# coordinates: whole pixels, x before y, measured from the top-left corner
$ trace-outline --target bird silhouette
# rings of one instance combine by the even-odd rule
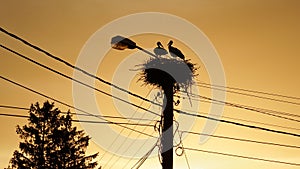
[[[159,56],[168,54],[167,50],[165,49],[164,48],[162,44],[160,43],[162,42],[157,42],[157,47],[153,50],[155,54],[155,55]]]
[[[168,47],[170,55],[174,57],[178,57],[184,60],[185,58],[185,57],[181,51],[177,48],[172,46],[173,42],[171,39],[168,44]]]

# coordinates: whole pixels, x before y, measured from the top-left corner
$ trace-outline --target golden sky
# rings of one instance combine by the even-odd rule
[[[46,0],[42,1],[32,0],[23,1],[9,0],[0,0],[0,26],[16,34],[75,65],[83,46],[94,33],[105,25],[121,17],[131,14],[146,12],[158,12],[171,14],[182,18],[193,24],[205,34],[214,46],[219,55],[226,77],[227,86],[300,97],[300,80],[299,76],[300,54],[300,21],[300,1],[294,0],[189,0],[185,1],[173,0],[157,1],[159,0],[145,1],[130,0],[124,1],[114,1],[92,0],[88,1],[72,0]],[[1,75],[68,103],[73,103],[72,82],[38,67],[1,49],[0,71]],[[199,136],[189,135],[183,140],[185,146],[194,148],[296,163],[300,162],[300,153],[299,149],[249,143],[212,138],[203,144],[199,144]],[[225,169],[250,169],[254,168],[267,169],[295,169],[300,167],[203,153],[190,151],[186,151],[191,168],[204,169],[220,168]],[[213,134],[300,146],[300,138],[224,124],[220,124]],[[0,148],[0,168],[6,168],[13,152],[18,146],[19,139],[15,131],[16,125],[24,125],[27,121],[22,119],[0,116],[1,131]],[[46,99],[0,80],[0,105],[11,105],[23,107],[29,107],[31,103],[44,102]],[[227,93],[226,101],[263,108],[299,114],[300,106],[296,105]],[[40,53],[25,46],[21,43],[1,33],[0,38],[2,44],[33,58],[68,75],[73,76],[72,70]],[[249,111],[225,107],[223,116],[238,118],[291,127],[300,129],[300,123],[276,118]],[[97,75],[109,81],[113,80],[113,74],[119,64],[134,51],[118,51],[110,50],[102,63],[98,66]],[[208,74],[204,64],[192,50],[178,39],[174,39],[174,45],[181,49],[189,58],[200,66],[198,81],[209,82]],[[148,49],[154,48],[156,41],[160,40],[165,45],[173,37],[151,34],[131,36],[138,44]],[[99,94],[95,94],[99,108],[111,115],[120,115],[112,105],[112,99]],[[100,164],[108,168],[113,165],[112,169],[123,167],[129,159],[115,157],[107,164],[112,154],[106,153]],[[136,84],[137,76],[130,82],[129,90],[145,97],[151,86],[141,86],[140,82]],[[159,162],[156,155],[144,163],[141,168],[160,168]],[[183,169],[187,168],[184,156],[174,158],[174,168]],[[200,132],[206,121],[198,119],[194,124],[192,131]],[[92,141],[88,153],[97,152],[103,154],[104,150]],[[0,108],[0,113],[20,114],[25,115],[26,111],[4,109]],[[111,88],[96,82],[95,86],[111,93]],[[199,111],[208,112],[209,108],[208,104],[200,103]],[[199,88],[200,92],[209,97],[212,91],[203,88]],[[291,130],[273,127],[268,127],[279,130],[284,130],[299,134],[299,130]],[[141,101],[130,97],[131,101],[139,105]],[[55,105],[64,111],[69,109],[59,104]],[[137,59],[135,64],[141,64],[144,59]],[[107,132],[97,135],[105,139]],[[127,168],[131,167],[136,161],[131,161]],[[117,132],[121,129],[114,127]],[[152,133],[150,128],[147,132]],[[148,106],[145,102],[144,107]],[[300,100],[291,100],[296,102]]]

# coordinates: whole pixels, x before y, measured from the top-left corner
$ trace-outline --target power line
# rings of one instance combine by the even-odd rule
[[[97,79],[102,82],[116,88],[120,90],[128,93],[129,94],[139,98],[148,102],[149,102],[153,103],[151,101],[133,93],[117,86],[109,82],[102,80],[104,79],[98,78],[98,77],[87,72],[77,67],[76,67],[69,63],[45,51],[38,47],[33,45],[26,41],[22,39],[17,36],[10,33],[1,28],[0,29],[1,31],[15,38],[16,39],[21,41],[27,45],[28,45],[39,51],[44,53],[49,56],[50,56],[55,59],[63,63],[72,68],[82,72],[83,73],[87,75]],[[2,75],[1,78],[3,79]],[[233,121],[232,123],[234,123]],[[253,128],[252,126],[251,128]],[[5,78],[4,79],[5,81]]]
[[[204,116],[198,114],[194,114],[178,110],[173,110],[181,114],[183,114],[197,117],[204,118],[221,122],[245,127],[250,128],[258,129],[270,132],[277,133],[294,136],[299,137],[300,137],[300,135],[298,134],[281,131],[265,128],[252,125],[250,125],[234,122],[226,120],[218,119],[210,117]],[[92,115],[92,114],[83,110],[77,108],[73,106],[67,104],[56,99],[50,97],[34,90],[29,88],[25,86],[8,79],[2,76],[0,76],[0,78],[11,83],[28,90],[32,92],[47,98],[55,101],[61,104],[66,106],[88,114]],[[123,126],[121,127],[125,127],[127,126]],[[140,132],[138,131],[134,130],[137,132]],[[150,135],[147,134],[149,137]],[[107,121],[106,118],[105,120]],[[134,129],[129,129],[132,130]],[[144,134],[145,136],[145,133],[143,133]],[[152,135],[151,137],[153,137]]]
[[[263,128],[262,127],[252,126],[241,124],[239,122],[240,125],[245,127],[247,126],[251,128],[256,128],[268,131],[272,131],[274,132],[275,130]],[[18,56],[22,56],[25,57],[25,56],[18,53],[12,50],[7,48],[7,47],[1,45],[2,48],[3,46],[3,48],[8,50],[18,55]],[[205,118],[217,120],[222,122],[222,120],[220,120],[216,119],[203,116]],[[56,71],[56,72],[57,73],[65,77],[66,77],[66,75],[65,75],[61,73]],[[287,134],[289,133],[285,132],[279,131],[280,132],[276,131],[279,133],[286,134]],[[216,100],[210,98],[204,97],[204,98],[214,101]],[[236,124],[238,123],[234,122],[226,121],[232,124]],[[147,99],[142,99],[144,100],[152,103],[153,102]],[[288,135],[290,135],[299,136],[298,134],[290,134]],[[91,87],[95,90],[100,90],[98,89],[97,89],[91,86],[88,87]],[[82,84],[82,82],[78,81],[77,82],[83,85],[84,85],[84,83]],[[253,109],[248,108],[244,108],[244,109],[251,110]],[[71,79],[73,78],[67,76],[67,77],[68,78],[72,78],[70,79],[74,80],[76,79]],[[242,108],[244,107],[237,106],[235,107]],[[228,103],[226,104],[232,105],[234,104]],[[37,62],[35,63],[41,65],[40,63]],[[30,60],[32,60],[34,62],[33,60],[27,57],[25,58],[28,58]],[[48,70],[50,69],[54,71],[53,69],[49,68]],[[113,97],[116,97],[114,96],[110,95]],[[218,101],[221,102],[223,101]],[[177,111],[179,110],[174,110]],[[46,52],[45,50],[44,52]],[[101,92],[103,92],[102,90]],[[132,104],[131,102],[130,104]],[[154,104],[156,104],[155,102]],[[143,109],[142,107],[141,109]],[[257,111],[256,109],[255,111]],[[154,114],[156,114],[155,112]]]
[[[23,115],[7,114],[5,113],[0,113],[0,116],[5,116],[12,117],[25,118],[29,118],[29,116]]]
[[[199,95],[195,95],[196,96],[203,99],[212,101],[213,102],[221,103],[229,106],[237,108],[251,111],[267,115],[283,119],[297,122],[300,122],[300,120],[295,119],[279,115],[273,114],[273,113],[277,112],[275,111],[272,113],[265,111],[264,110],[264,109],[257,108],[249,106],[233,103],[228,102],[215,99],[214,99],[207,97]],[[202,100],[197,100],[200,101]],[[184,92],[183,90],[182,92]],[[195,94],[191,94],[193,95]],[[297,114],[296,116],[298,116]]]
[[[249,120],[238,118],[231,117],[227,116],[222,116],[222,118],[233,120],[235,120],[245,122],[256,124],[260,124],[262,125],[275,127],[287,129],[294,130],[300,130],[299,128],[290,127],[286,126],[284,126],[273,124],[261,122]],[[181,109],[184,111],[197,113],[202,115],[206,115],[215,117],[219,117],[219,116],[214,114],[210,114],[202,112],[192,111],[194,110]]]
[[[173,96],[184,99],[190,99],[196,101],[200,101],[200,102],[216,104],[221,105],[225,104],[226,105],[224,101],[216,100],[214,99],[213,101],[212,99],[207,97],[203,98],[201,98],[205,96],[201,96],[196,94],[188,93],[188,94],[192,96],[188,97],[176,95]],[[300,115],[287,112],[280,111],[268,109],[262,108],[251,106],[243,105],[234,103],[226,102],[228,103],[240,106],[249,108],[250,109],[256,109],[256,110],[265,112],[270,113],[278,114],[287,116],[296,117],[300,118]],[[234,107],[236,106],[229,105],[228,106]],[[181,91],[184,93],[185,93],[185,91]],[[190,98],[191,97],[193,98]],[[207,101],[208,100],[210,101]]]
[[[159,115],[158,114],[154,112],[137,105],[129,102],[125,100],[118,97],[112,95],[103,91],[93,87],[80,81],[70,77],[53,69],[48,67],[25,56],[4,46],[2,45],[0,45],[3,48],[27,60],[40,66],[44,68],[60,75],[64,77],[74,81],[80,84],[95,90],[101,93],[112,97],[122,101],[126,103],[134,106],[151,113],[157,115]]]
[[[261,124],[267,126],[269,126],[281,128],[295,130],[300,130],[299,128],[297,128],[286,126],[282,126],[274,124],[267,123],[255,121],[242,119],[238,118],[231,117],[225,116],[221,116],[224,118],[233,120],[237,120],[239,121],[252,123],[257,124]],[[200,102],[209,103],[217,104],[221,105],[221,103],[215,102],[204,100],[199,100]],[[197,113],[202,114],[208,115],[208,113],[204,113],[191,110],[183,109],[185,111]],[[218,115],[211,114],[208,116],[212,116],[219,117]],[[268,110],[271,111],[272,113],[272,110]]]
[[[123,154],[127,152],[139,137],[140,135],[140,134],[136,137],[135,137],[134,141],[132,141],[122,153]],[[132,132],[129,132],[126,137],[124,141],[124,142],[120,144],[116,151],[117,152],[121,149],[122,145],[122,144],[126,144],[124,143],[127,142],[128,138],[131,136]],[[153,86],[151,90],[148,90],[150,91],[146,94],[145,98],[147,98],[153,89],[154,88]],[[115,155],[116,154],[113,154],[110,159],[109,159],[107,163],[109,163]],[[110,167],[110,168],[108,169],[113,168],[113,166],[117,163],[113,163]],[[118,161],[121,157],[122,156],[118,156],[116,161]],[[141,107],[144,102],[143,99],[140,104]],[[137,113],[138,109],[139,108],[136,108],[135,113],[133,115],[136,113]],[[146,128],[146,127],[141,131],[144,132]],[[149,109],[151,105],[150,105],[146,108]],[[145,113],[144,113],[142,117],[144,117]],[[154,100],[157,98],[152,99]],[[120,131],[119,136],[121,133]],[[135,128],[134,126],[133,128]]]
[[[92,115],[80,113],[76,113],[72,112],[68,111],[70,112],[60,112],[64,114],[69,113],[73,115],[86,116],[98,117],[109,118],[115,119],[130,120],[135,120],[148,121],[152,121],[154,120],[138,118],[130,117],[132,118],[127,117],[117,116],[101,115]],[[0,105],[0,108],[16,109],[21,110],[30,110],[30,108],[27,108],[18,106],[4,105]]]
[[[223,88],[218,88],[210,86],[208,86],[201,84],[196,85],[199,87],[209,88],[210,89],[222,91],[230,93],[238,94],[251,97],[255,97],[257,98],[264,99],[274,101],[285,103],[293,104],[296,105],[300,105],[300,103],[296,102],[289,101],[285,100],[272,98],[268,97],[262,96],[246,93],[239,92],[231,90],[221,89]]]
[[[247,110],[263,114],[279,118],[288,120],[298,122],[300,122],[300,120],[295,119],[279,115],[274,114],[269,112],[264,111],[261,109],[259,109],[252,107],[239,104],[227,102],[209,98],[208,97],[200,96],[202,98],[208,100],[214,101],[225,104],[229,106],[238,108]]]
[[[108,149],[110,149],[120,136],[123,133],[124,129],[122,129],[118,134],[118,135],[112,142],[109,146]],[[124,141],[120,144],[119,145],[119,146],[116,151],[116,153],[119,151],[122,146],[127,140],[132,133],[133,132],[129,132],[129,133],[126,137]],[[106,165],[108,165],[113,158],[114,157],[117,155],[113,154],[112,155],[108,161],[105,162],[107,163],[102,167],[105,168],[106,168]],[[146,98],[148,97],[151,92],[153,88],[150,90],[149,90],[145,97]],[[131,115],[134,116],[136,114],[139,108],[136,108],[135,112]],[[101,160],[102,160],[107,152],[106,150],[105,152],[100,159]],[[142,99],[142,101],[139,105],[139,106],[143,106],[142,105],[144,101]],[[112,166],[109,167],[111,168],[117,163],[113,163]],[[142,131],[143,132],[145,131],[145,127]],[[144,117],[145,113],[144,113],[142,117]],[[148,109],[149,109],[151,105],[147,108]],[[128,147],[129,148],[131,145],[128,146]],[[116,160],[119,161],[117,160],[121,157],[119,156],[120,157]]]
[[[44,97],[48,99],[50,99],[54,101],[70,108],[72,108],[79,111],[83,113],[84,113],[88,114],[92,116],[94,115],[88,112],[78,108],[74,106],[72,106],[68,104],[51,97],[44,94],[40,92],[34,90],[30,88],[18,83],[4,77],[0,75],[0,78],[6,81],[22,88],[27,90]],[[137,130],[133,129],[130,128],[119,124],[115,124],[117,125],[124,128],[129,129],[127,130],[132,130],[138,133],[140,133],[147,136],[156,138],[155,137],[146,133],[143,133]],[[108,120],[98,116],[98,118],[102,119],[108,122],[111,122]]]
[[[231,87],[219,85],[215,85],[207,83],[201,82],[197,82],[200,84],[206,85],[209,86],[221,88],[226,89],[237,90],[241,91],[254,93],[267,95],[272,96],[287,98],[296,100],[300,100],[300,97],[290,96],[279,94],[274,93],[270,93],[262,91],[252,90],[246,89],[235,87]]]
[[[20,41],[26,45],[40,52],[41,52],[55,60],[65,64],[65,65],[83,73],[84,74],[93,78],[103,83],[111,86],[119,90],[129,94],[142,100],[149,102],[153,104],[157,104],[155,102],[151,102],[150,100],[136,94],[120,87],[107,81],[80,68],[75,66],[68,62],[52,54],[37,46],[32,44],[29,42],[14,34],[9,32],[1,27],[0,26],[0,31],[15,39]]]
[[[219,119],[214,118],[210,117],[204,116],[197,114],[188,113],[183,111],[177,110],[173,110],[175,111],[182,114],[199,117],[202,118],[206,118],[208,119],[222,122],[245,127],[250,128],[258,129],[271,132],[277,133],[294,136],[299,137],[300,137],[300,135],[298,134],[281,131],[265,128],[252,125],[249,125],[235,122]],[[55,101],[66,106],[70,107],[85,113],[92,115],[92,114],[89,113],[75,107],[62,102],[56,99],[52,98],[34,90],[20,84],[6,78],[2,76],[0,76],[0,78],[18,86],[26,89],[37,94]],[[105,120],[107,121],[106,118]],[[134,129],[129,129],[132,130]],[[135,131],[138,132],[140,131]],[[125,125],[124,127],[126,127]],[[144,132],[143,134],[145,134]]]
[[[145,139],[145,141],[138,149],[133,155],[134,156],[131,156],[129,160],[127,162],[122,168],[123,169],[127,169],[125,168],[129,165],[130,161],[134,160],[133,159],[138,153],[146,144],[149,140],[148,138],[146,141]],[[153,130],[152,135],[154,132]]]
[[[193,148],[186,147],[183,149],[188,150],[207,153],[213,154],[216,154],[221,155],[234,157],[247,159],[254,160],[263,161],[267,162],[283,164],[287,165],[300,166],[300,164],[298,163],[287,162],[275,160],[266,159],[255,157],[246,156],[234,154],[225,153],[214,151],[204,150]]]
[[[199,135],[204,135],[219,138],[225,139],[229,139],[239,141],[250,142],[263,144],[279,146],[293,148],[300,148],[299,146],[289,145],[275,143],[267,142],[258,141],[254,140],[244,139],[230,137],[222,136],[207,134],[193,132],[187,131],[181,131],[179,132],[192,134]],[[92,123],[105,124],[114,124],[131,125],[148,126],[153,127],[153,125],[142,124],[138,123],[127,123],[111,122],[107,122],[93,121],[75,120],[71,120],[74,122]],[[18,117],[21,118],[29,118],[29,116],[22,115],[10,114],[0,113],[0,116]],[[19,108],[23,110],[25,109],[23,108]],[[186,147],[185,149],[187,149]]]
[[[12,109],[25,110],[30,110],[30,108],[21,107],[17,106],[4,105],[0,105],[0,108],[5,108]]]
[[[276,146],[278,146],[290,148],[295,148],[299,149],[300,147],[300,146],[291,145],[283,144],[268,142],[254,140],[246,139],[237,138],[225,136],[216,135],[201,133],[194,132],[188,131],[179,131],[182,133],[186,133],[190,134],[199,135],[209,136],[222,139],[226,139],[238,141],[247,142],[262,144]]]
[[[215,118],[211,117],[203,116],[204,115],[194,114],[178,110],[173,110],[180,114],[182,114],[196,117],[201,118],[205,118],[211,120],[218,121],[220,122],[234,125],[248,128],[257,129],[270,132],[275,133],[287,135],[298,137],[300,137],[300,135],[298,134],[282,131],[271,129],[266,128],[252,125],[244,124],[236,122],[220,119]]]
[[[135,140],[132,141],[122,153],[126,153],[134,144],[140,136],[140,133],[136,138],[135,136]],[[131,137],[132,132],[131,132],[129,133],[128,133],[124,142],[123,143],[127,141],[129,137],[130,135]],[[110,166],[110,168],[114,168],[112,167],[117,163],[114,163],[114,164]],[[116,161],[118,161],[121,157],[122,156],[119,156]],[[157,96],[154,96],[156,97],[152,100],[157,100]],[[142,131],[144,132],[146,130],[146,126]],[[150,93],[151,92],[147,93],[146,97],[148,97],[148,96]],[[144,101],[142,101],[140,105],[142,105]],[[122,147],[119,147],[117,151],[120,151],[118,150]],[[138,109],[137,108],[135,112],[137,112]],[[150,107],[149,105],[148,110]],[[152,90],[154,88],[153,86]]]
[[[136,164],[134,164],[134,165],[131,169],[137,168],[136,169],[140,168],[141,165],[142,167],[142,165],[148,158],[157,146],[158,143],[160,138],[159,137],[157,141],[153,146],[145,155],[140,158]]]
[[[153,125],[148,124],[132,123],[121,122],[105,121],[96,121],[82,120],[78,120],[72,119],[71,121],[75,122],[86,123],[90,123],[105,124],[113,124],[117,125],[115,124],[124,125],[133,125],[138,126],[136,125],[140,126],[153,127]],[[21,118],[29,118],[30,116],[23,115],[11,114],[4,113],[0,113],[0,116],[14,117]]]
[[[148,139],[146,140],[145,140],[143,144],[139,147],[138,146],[138,150],[133,154],[122,168],[123,169],[127,169],[125,168],[129,165],[130,161],[134,160],[133,159],[144,146],[145,144],[146,146],[146,143],[150,140]],[[136,140],[135,141],[131,143],[129,147],[133,145]],[[156,98],[153,100],[157,100],[158,95],[157,97],[156,95]],[[141,131],[145,131],[146,128],[145,128]],[[139,135],[135,138],[137,138],[141,135]],[[160,135],[158,139],[161,137]],[[153,133],[156,131],[151,132]],[[128,149],[125,151],[126,152]],[[160,108],[162,108],[161,106]]]
[[[15,39],[20,41],[26,45],[45,54],[46,55],[58,61],[63,63],[68,66],[81,72],[102,82],[118,89],[131,95],[153,104],[157,104],[154,102],[152,102],[149,100],[120,87],[102,79],[96,76],[91,74],[84,70],[75,66],[60,58],[50,53],[35,45],[34,45],[18,36],[8,31],[1,27],[0,26],[0,31]],[[226,86],[208,84],[208,83],[199,82],[199,84],[207,85],[215,87],[232,89],[233,90],[239,90],[243,91],[256,93],[274,96],[283,97],[287,98],[300,100],[300,98],[298,97],[282,95],[283,94],[277,94],[259,91],[252,90],[239,88],[235,87],[224,87]],[[299,104],[300,106],[300,103],[298,103]]]
[[[85,86],[93,89],[109,96],[114,97],[118,99],[120,99],[120,98],[113,96],[112,95],[102,91],[98,89],[86,84],[82,82],[72,78],[66,75],[52,69],[33,60],[12,50],[2,45],[1,46],[1,47],[23,58],[41,66],[58,74],[64,77],[75,81]],[[250,110],[263,113],[277,117],[283,118],[296,121],[295,120],[293,119],[287,118],[280,116],[264,112],[256,110],[256,109],[249,108],[247,107],[243,107],[243,106],[230,103],[217,100],[201,96],[198,96],[212,101],[216,101],[224,103],[238,108],[244,108],[242,109]],[[129,103],[130,104],[135,105],[136,107],[140,107],[138,106],[129,102],[125,100],[121,99],[121,101],[122,100]],[[157,113],[153,112],[151,113],[158,115]],[[145,109],[141,107],[140,108],[144,110],[145,110]],[[149,100],[151,103],[153,102]],[[147,111],[149,112],[149,110],[146,110]]]
[[[77,82],[85,86],[93,89],[99,91],[98,89],[94,88],[91,86],[84,84],[84,83],[72,78],[57,71],[37,62],[21,54],[19,54],[19,53],[12,50],[2,45],[0,45],[3,48],[21,57],[38,65],[44,67],[42,68],[46,68],[46,69],[56,73],[64,77]],[[129,104],[134,105],[136,107],[151,113],[158,115],[154,112],[150,111],[149,110],[142,107],[128,102],[124,100],[121,101],[124,101]],[[103,93],[105,94],[110,96],[114,98],[116,98],[120,100],[120,99],[114,96],[107,93]],[[104,92],[100,91],[102,93]]]
[[[202,101],[201,99],[208,100],[212,102],[213,103],[219,103],[227,105],[233,107],[243,109],[250,111],[255,111],[253,112],[261,113],[267,115],[273,116],[275,117],[284,119],[292,121],[300,122],[300,121],[295,119],[282,116],[280,116],[283,115],[296,117],[300,117],[300,116],[295,114],[284,112],[277,111],[273,110],[271,110],[250,106],[239,104],[223,101],[203,96],[193,94],[191,94],[200,98],[202,98],[198,100],[198,101]],[[276,114],[280,114],[282,115],[275,115]],[[276,113],[274,114],[272,113]]]
[[[0,48],[1,47],[6,50],[22,58],[27,60],[28,61],[46,69],[66,78],[82,85],[89,88],[94,90],[103,94],[119,100],[126,103],[139,108],[148,112],[156,115],[158,116],[160,115],[152,111],[146,109],[135,104],[120,98],[112,95],[99,89],[94,87],[90,85],[73,78],[62,73],[40,63],[31,59],[30,58],[15,51],[7,47],[0,44]]]
[[[0,27],[0,31],[6,34],[15,39],[20,41],[26,45],[45,54],[46,55],[58,61],[63,63],[68,66],[79,71],[104,83],[116,88],[129,94],[139,98],[145,101],[149,102],[153,104],[157,104],[156,103],[149,100],[131,92],[126,90],[111,83],[100,78],[85,71],[80,68],[79,68],[56,56],[55,56],[48,52],[35,45],[34,45],[18,36],[5,30],[4,28]],[[295,99],[300,99],[300,98],[291,96],[287,96],[279,94],[275,94],[264,92],[251,90],[238,88],[234,87],[227,87],[219,85],[213,85],[201,82],[198,82],[201,84],[213,86],[222,88],[226,88],[235,90],[239,90],[244,91],[257,93],[269,95],[277,96]]]
[[[93,123],[108,124],[113,124],[128,125],[138,126],[149,127],[153,127],[153,125],[148,124],[136,123],[120,122],[107,121],[105,122],[97,121],[81,120],[72,120],[75,122],[89,123]]]
[[[122,168],[123,169],[127,169],[125,168],[129,165],[130,161],[134,160],[133,159],[142,148],[143,146],[144,148],[144,146],[149,140],[150,139],[146,140],[145,141],[138,149],[129,159],[126,163]],[[153,100],[157,100],[158,95],[157,97],[156,95],[156,98]],[[145,131],[146,128],[145,127],[143,131]],[[137,138],[140,136],[139,134]],[[132,144],[130,146],[134,143],[133,141]],[[151,132],[154,133],[154,132],[155,131]],[[161,106],[160,108],[162,108]]]
[[[184,151],[185,160],[187,164],[188,168],[189,169],[191,169],[187,155],[186,151],[185,153]]]
[[[188,169],[191,169],[187,155],[186,151],[184,151],[183,147],[184,147],[182,138],[182,134],[180,134],[179,128],[179,124],[176,119],[175,116],[173,117],[176,123],[174,124],[177,124],[177,129],[176,129],[179,136],[180,141],[179,144],[176,145],[178,146],[175,150],[175,152],[178,156],[183,156],[182,155],[183,154],[185,158],[185,159]],[[182,149],[182,153],[181,155],[180,154],[178,155],[176,152],[176,150],[178,150],[176,149],[180,148]],[[180,144],[181,144],[181,147],[179,147]]]

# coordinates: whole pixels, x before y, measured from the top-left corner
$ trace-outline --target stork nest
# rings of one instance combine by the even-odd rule
[[[164,88],[165,87],[167,87],[171,85],[174,87],[175,92],[179,90],[181,88],[179,87],[186,89],[192,85],[193,83],[193,79],[196,75],[197,77],[196,70],[198,69],[195,64],[191,63],[190,60],[178,60],[174,58],[151,58],[145,63],[140,66],[142,66],[139,81],[143,81],[146,85],[151,85]]]

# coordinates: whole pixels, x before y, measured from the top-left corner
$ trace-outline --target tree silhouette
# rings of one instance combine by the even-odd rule
[[[16,131],[19,136],[22,140],[19,145],[20,151],[16,150],[13,155],[13,157],[10,162],[13,168],[28,169],[36,168],[50,169],[54,168],[65,169],[71,169],[86,168],[91,169],[96,167],[97,162],[92,161],[97,157],[98,153],[87,156],[85,155],[86,149],[89,144],[90,137],[85,135],[84,130],[77,130],[77,128],[72,126],[72,118],[69,112],[63,116],[58,108],[54,108],[54,103],[50,103],[46,101],[41,108],[38,102],[34,105],[31,105],[29,113],[30,115],[28,121],[30,122],[22,127],[18,125]]]

